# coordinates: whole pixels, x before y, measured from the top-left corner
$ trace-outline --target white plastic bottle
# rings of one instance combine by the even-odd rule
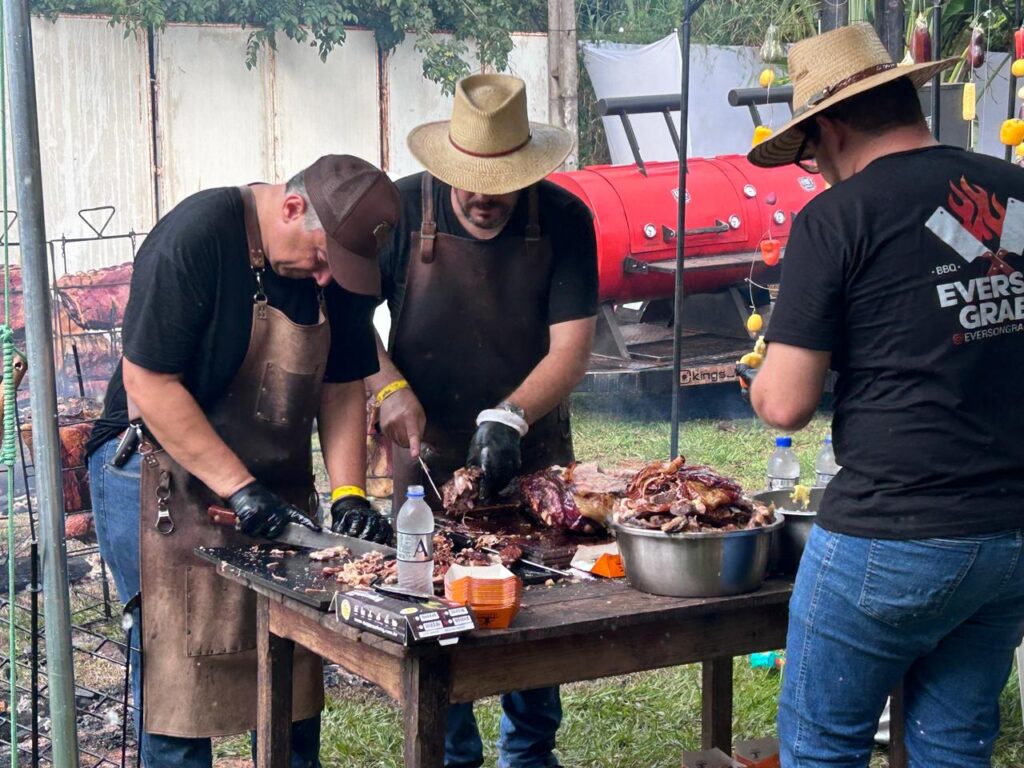
[[[792,449],[792,438],[788,436],[780,436],[775,439],[776,447],[769,460],[767,468],[767,486],[769,490],[793,489],[798,483],[800,476],[800,465],[799,460]]]
[[[821,487],[827,486],[839,471],[840,467],[836,462],[833,449],[831,434],[827,434],[823,441],[823,444],[817,455],[815,463],[815,485]]]
[[[433,594],[433,545],[434,519],[432,511],[424,500],[424,490],[421,485],[408,486],[406,501],[400,509],[396,518],[398,586],[403,589],[426,594]]]

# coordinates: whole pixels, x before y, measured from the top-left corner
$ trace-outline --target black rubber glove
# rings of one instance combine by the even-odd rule
[[[382,544],[388,544],[392,538],[393,530],[389,520],[373,509],[365,498],[354,495],[340,497],[331,505],[331,515],[332,519],[331,530],[340,534]]]
[[[515,429],[498,422],[485,421],[479,425],[471,440],[466,465],[468,467],[479,467],[483,472],[480,485],[480,500],[489,500],[495,498],[519,474],[521,467],[520,435]]]
[[[319,532],[322,528],[309,518],[297,507],[289,503],[266,488],[257,481],[253,481],[230,496],[228,502],[238,517],[237,529],[250,536],[264,537],[270,539],[277,537],[288,523],[296,523]]]
[[[755,379],[759,369],[743,363],[737,363],[735,367],[735,372],[740,381],[741,391],[741,395],[744,399],[749,400],[750,394],[750,389]]]

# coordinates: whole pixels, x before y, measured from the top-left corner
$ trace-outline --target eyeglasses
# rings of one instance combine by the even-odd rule
[[[796,155],[794,162],[799,168],[810,174],[819,174],[820,172],[816,159],[813,157],[805,157],[809,144],[812,139],[812,134],[817,132],[810,130],[806,130]]]

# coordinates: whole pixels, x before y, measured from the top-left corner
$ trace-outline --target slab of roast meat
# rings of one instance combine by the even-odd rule
[[[56,282],[57,294],[62,305],[72,320],[81,327],[88,330],[108,330],[122,325],[124,313],[128,300],[133,264],[130,262],[112,267],[61,276]]]
[[[531,516],[548,528],[581,533],[594,533],[603,529],[618,500],[625,496],[628,484],[634,473],[630,470],[606,470],[594,462],[572,464],[567,467],[554,466],[520,478],[520,493]]]
[[[464,467],[455,471],[453,477],[441,487],[443,509],[450,516],[462,515],[474,508],[479,501],[480,483],[483,474],[481,469],[477,467]]]
[[[733,531],[763,526],[772,523],[775,514],[765,505],[745,497],[739,485],[706,466],[686,466],[684,456],[669,462],[655,462],[642,469],[631,482],[625,498],[619,502],[615,520],[624,525],[673,532]]]

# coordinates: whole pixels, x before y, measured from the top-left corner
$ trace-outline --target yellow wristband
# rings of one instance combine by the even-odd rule
[[[379,407],[387,397],[398,391],[409,387],[409,383],[404,379],[398,379],[386,385],[380,389],[376,395],[375,400],[376,405]]]
[[[366,492],[360,487],[351,485],[343,485],[332,490],[331,497],[332,504],[339,499],[346,496],[356,496],[366,499]]]

